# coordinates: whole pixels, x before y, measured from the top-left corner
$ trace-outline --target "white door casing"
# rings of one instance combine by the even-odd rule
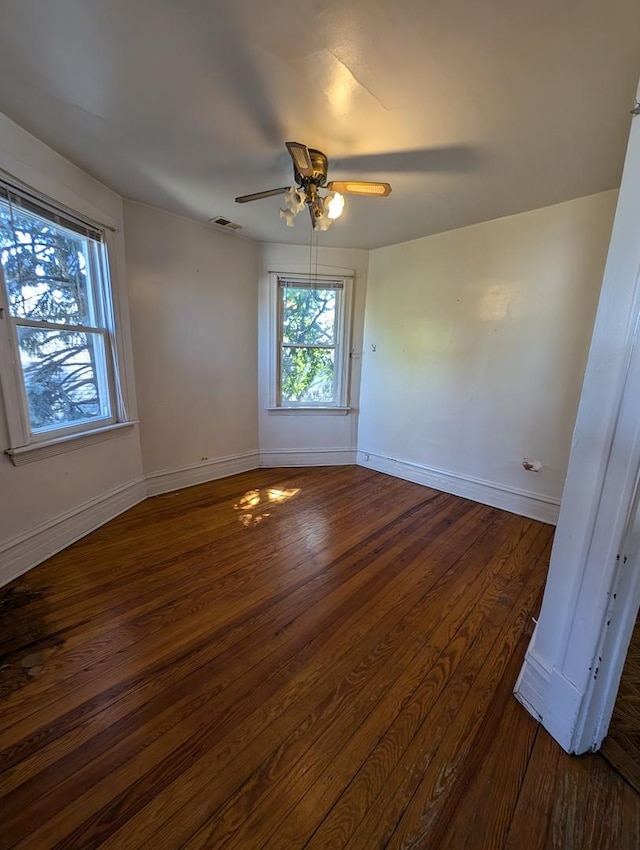
[[[580,753],[599,747],[608,726],[629,641],[640,601],[640,569],[633,513],[640,460],[640,346],[636,345],[640,307],[640,119],[633,117],[621,187],[573,439],[569,464],[542,608],[515,691],[516,696],[568,752]]]

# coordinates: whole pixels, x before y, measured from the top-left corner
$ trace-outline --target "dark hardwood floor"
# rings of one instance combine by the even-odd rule
[[[0,847],[5,848],[279,848],[387,848],[557,850],[640,847],[640,799],[600,757],[568,758],[511,696],[541,596],[552,541],[552,527],[356,467],[256,471],[147,500],[0,591],[2,662],[0,673]]]
[[[603,755],[638,792],[640,792],[640,617],[635,626],[630,643],[608,733],[603,743],[601,751]]]

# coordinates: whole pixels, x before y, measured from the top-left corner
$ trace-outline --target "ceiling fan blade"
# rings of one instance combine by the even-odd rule
[[[250,194],[237,197],[234,199],[238,203],[246,203],[252,201],[283,194],[291,187],[287,186],[279,188]]]
[[[389,183],[365,181],[333,181],[327,184],[327,189],[342,194],[353,194],[371,196],[380,196],[378,197],[388,196],[392,190]]]
[[[303,144],[296,142],[286,142],[286,146],[294,163],[294,166],[300,176],[305,178],[313,176],[313,167],[308,148]]]

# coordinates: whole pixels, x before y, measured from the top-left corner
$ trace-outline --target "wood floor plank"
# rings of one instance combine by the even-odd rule
[[[600,760],[564,760],[510,695],[545,575],[552,532],[551,527],[358,467],[258,470],[145,501],[0,591],[0,652],[7,663],[0,671],[0,848],[137,850],[286,848],[427,847],[431,850],[500,850],[599,845],[612,835],[622,850],[638,847],[640,812],[637,796]]]
[[[399,846],[432,842],[436,846],[434,836],[444,823],[450,792],[456,804],[460,787],[467,783],[466,759],[479,753],[472,745],[482,725],[491,715],[490,708],[504,695],[501,686],[508,689],[514,679],[507,683],[509,675],[517,675],[517,669],[522,660],[516,649],[521,646],[523,630],[539,596],[541,579],[536,572],[525,585],[497,633],[489,619],[481,625],[486,639],[478,643],[482,650],[471,655],[465,668],[421,722],[388,777],[378,797],[373,801],[357,832],[346,846],[350,848],[365,848],[374,836],[377,846]]]
[[[95,678],[97,670],[102,680],[106,672],[98,666],[105,656],[112,663],[118,661],[121,655],[128,659],[128,648],[137,641],[140,632],[148,634],[148,623],[144,622],[132,635],[132,624],[127,617],[122,617],[107,595],[102,601],[107,632],[112,632],[115,617],[120,627],[126,630],[126,639],[118,644],[118,655],[114,656],[112,644],[104,636],[105,628],[96,625],[92,615],[88,624],[84,618],[92,612],[83,611],[80,622],[81,634],[77,641],[78,653],[73,641],[67,638],[64,657],[61,661],[62,670],[57,670],[55,664],[47,669],[48,679],[36,682],[5,699],[0,726],[11,726],[11,721],[18,720],[23,723],[30,715],[40,711],[42,706],[60,689],[62,672],[68,685],[66,699],[70,689],[77,690],[87,678]],[[194,598],[202,605],[200,582],[210,581],[209,572],[211,566],[208,561],[199,565],[205,575],[200,579],[200,571],[184,574],[189,562],[176,561],[175,557],[170,560],[167,568],[172,579],[173,593],[172,602],[180,598],[181,585],[186,581],[187,585],[183,595],[193,604]],[[338,557],[343,547],[348,548],[360,542],[357,534],[352,540],[349,535],[356,514],[349,513],[354,501],[358,505],[349,492],[350,488],[345,488],[346,502],[338,501],[338,508],[341,515],[339,525],[334,521],[334,533],[326,536],[326,544],[330,548],[327,554],[328,559]],[[153,572],[138,579],[136,573],[128,587],[126,598],[129,606],[136,593],[138,581],[142,582],[147,608],[150,595],[154,602],[150,610],[163,627],[166,622],[167,613],[163,608],[164,597],[158,597],[155,583],[158,572],[165,565],[153,563]],[[296,535],[288,531],[286,543],[277,550],[278,557],[283,559],[290,571],[300,570],[300,564],[304,562],[308,574],[309,559],[304,547],[297,544]],[[227,557],[232,568],[237,570],[237,553],[228,554],[216,548],[216,593],[225,574],[224,565]],[[387,500],[387,493],[381,492],[373,500],[372,529],[376,529],[380,510]],[[258,528],[258,539],[252,541],[263,554],[261,562],[268,563],[274,554],[273,543],[266,547]],[[266,586],[273,593],[273,567],[261,586],[252,576],[251,592],[258,595]],[[318,570],[325,569],[327,561],[322,559],[322,547],[316,546],[312,557],[319,561]],[[401,500],[397,509],[394,501],[394,515],[401,515],[401,510],[411,510],[410,503],[403,504]],[[56,629],[64,628],[69,623],[60,614],[56,614]],[[360,536],[365,522],[366,511],[360,510],[358,527]],[[287,558],[287,546],[292,546],[296,554],[288,563]],[[194,624],[193,617],[189,617],[186,626],[189,634],[193,632]],[[104,588],[101,584],[91,596],[99,599]],[[117,587],[117,600],[124,600],[119,581]],[[250,546],[246,556],[255,565]],[[279,571],[278,577],[282,582],[286,581],[286,575]],[[181,579],[180,587],[176,588],[176,572]],[[424,491],[423,500],[429,501],[428,493],[434,491]],[[216,537],[214,546],[219,547],[221,541]],[[242,595],[244,606],[248,604],[246,597]],[[167,529],[165,533],[172,534],[174,529]],[[0,748],[4,745],[0,733]],[[222,568],[217,562],[219,558],[222,562]],[[140,612],[134,611],[137,619]],[[246,588],[247,581],[246,577],[243,583]],[[207,611],[208,620],[212,615]],[[51,686],[46,690],[48,681]]]
[[[505,843],[539,727],[535,720],[525,712],[514,697],[507,699],[503,713],[495,730],[495,734],[486,748],[487,756],[483,758],[470,779],[444,830],[439,850],[454,850],[477,847],[487,850],[501,850]]]
[[[614,735],[608,736],[603,743],[601,753],[615,769],[636,791],[640,793],[640,734],[624,734],[617,728]]]
[[[511,825],[505,850],[514,850],[523,846],[523,841],[534,850],[565,850],[570,847],[579,850],[609,850],[613,848],[632,848],[640,846],[640,799],[598,754],[588,754],[578,757],[568,756],[542,728],[538,733],[528,768]]]
[[[291,679],[293,674],[297,689],[312,687],[325,668],[331,669],[351,649],[344,636],[362,640],[357,650],[362,653],[378,637],[371,627],[379,621],[394,623],[403,611],[396,606],[411,607],[412,601],[408,595],[411,585],[401,581],[402,561],[395,541],[380,559],[376,576],[371,580],[386,592],[380,598],[371,590],[362,596],[362,605],[354,612],[351,600],[347,597],[341,608],[334,602],[326,613],[327,625],[341,627],[327,642],[322,634],[322,622],[315,611],[309,632],[283,633],[281,648],[267,656],[266,667],[246,665],[244,658],[238,657],[233,665],[221,664],[219,688],[210,691],[216,681],[207,676],[203,704],[201,691],[194,691],[189,701],[176,718],[176,705],[168,709],[170,716],[158,714],[119,746],[111,747],[98,765],[92,755],[75,757],[88,765],[45,793],[37,788],[38,808],[55,813],[46,826],[47,836],[64,823],[65,827],[92,812],[97,812],[86,829],[92,832],[100,831],[99,821],[110,833],[118,822],[110,810],[118,809],[120,818],[124,817],[124,803],[112,802],[102,814],[97,809],[122,785],[128,816],[145,803],[152,787],[155,795],[188,765],[192,753],[198,755],[219,739],[230,723],[244,721],[257,701],[261,705],[260,718],[250,721],[251,728],[269,723],[274,713],[283,709],[283,703],[275,697],[283,679],[288,683],[286,706],[299,694]],[[34,821],[26,817],[21,804],[23,788],[10,800],[18,815],[11,827],[15,834],[30,836]],[[63,805],[71,792],[94,786],[91,778],[105,772],[109,777],[100,788],[82,794],[83,805],[66,810]],[[403,537],[406,552],[424,552],[424,537],[415,540]],[[216,699],[216,713],[212,717],[207,694]],[[163,760],[172,753],[176,755],[169,770]],[[436,543],[439,526],[436,522],[431,529]],[[251,667],[244,680],[239,673],[244,666]],[[213,728],[202,727],[202,718],[211,720]],[[134,780],[137,784],[138,794],[127,788]],[[267,711],[265,707],[273,697],[276,705]],[[131,759],[128,754],[142,751],[144,755]],[[36,789],[31,785],[26,792],[36,795]],[[450,526],[442,519],[441,531]],[[246,692],[239,705],[233,703]],[[235,711],[231,717],[227,713],[233,705]],[[35,840],[46,839],[35,834]],[[428,574],[425,581],[434,581]]]
[[[210,633],[201,645],[191,646],[188,651],[146,671],[147,676],[127,679],[113,694],[102,692],[98,701],[91,700],[83,705],[84,712],[73,711],[61,718],[57,726],[72,730],[65,735],[54,725],[45,731],[54,740],[43,753],[41,749],[29,760],[25,749],[31,741],[21,741],[9,752],[2,753],[0,762],[21,758],[20,779],[24,782],[28,773],[43,766],[43,758],[51,762],[69,748],[67,737],[72,736],[76,745],[93,736],[92,725],[94,718],[99,727],[105,720],[99,715],[108,709],[110,714],[108,745],[116,744],[118,731],[114,724],[136,706],[147,706],[156,692],[165,695],[171,683],[188,693],[188,683],[182,681],[185,675],[206,676],[211,684],[211,669],[207,666],[217,659],[224,671],[241,659],[235,645],[243,638],[242,649],[244,653],[255,648],[259,654],[251,654],[246,663],[250,667],[288,638],[293,622],[300,628],[309,615],[311,633],[315,635],[325,611],[334,617],[344,581],[352,593],[366,580],[366,573],[356,569],[361,560],[368,557],[368,543],[364,543],[347,554],[349,559],[357,555],[355,566],[346,568],[347,557],[342,561],[340,578],[333,577],[330,592],[324,599],[320,594],[330,574],[328,569],[300,588],[292,587],[286,598],[276,600],[275,605],[262,607],[258,613],[254,608],[249,619],[228,626],[223,632]],[[4,780],[0,779],[0,788],[7,791],[16,785],[7,771]],[[381,554],[386,538],[382,533],[373,543]],[[44,733],[38,733],[36,743],[42,748]],[[58,762],[56,774],[60,776],[61,766]],[[460,509],[467,510],[468,506],[461,504]],[[477,517],[476,527],[481,523]]]
[[[458,666],[472,647],[483,647],[477,636],[486,620],[486,615],[496,602],[491,576],[497,574],[507,551],[521,541],[513,534],[504,537],[502,545],[481,574],[485,580],[474,582],[472,576],[465,572],[465,558],[456,565],[463,578],[465,591],[458,608],[454,597],[444,606],[439,624],[429,638],[431,646],[437,649],[432,668],[425,668],[425,676],[420,688],[404,700],[390,701],[380,712],[368,719],[359,733],[304,797],[296,811],[287,814],[287,821],[272,839],[274,847],[280,841],[293,844],[310,835],[320,822],[330,805],[330,814],[323,822],[321,831],[311,839],[310,846],[341,846],[361,819],[368,806],[386,780],[393,763],[390,759],[390,751],[401,753],[401,741],[416,728],[445,687],[450,688]],[[478,553],[467,550],[467,565],[471,573],[478,563]],[[538,529],[532,528],[521,538],[526,549],[536,537]],[[460,675],[461,682],[469,675],[468,665]],[[451,692],[458,695],[454,680]]]
[[[601,753],[609,762],[636,790],[640,793],[640,618],[638,618],[629,645],[611,721],[606,737],[602,744]]]
[[[547,845],[547,837],[551,829],[555,790],[560,771],[561,748],[543,730],[539,730],[508,833],[504,850],[520,850],[525,840],[528,850],[543,850]]]
[[[265,846],[266,834],[252,826],[249,832],[244,828],[249,812],[247,805],[247,791],[251,790],[253,799],[255,795],[256,777],[252,777],[236,796],[229,799],[222,810],[215,812],[210,823],[204,825],[197,835],[187,846],[191,848],[213,846],[211,842],[217,840],[216,836],[224,829],[227,820],[234,824],[234,831],[241,829],[242,834],[234,839],[234,843],[239,840],[241,846]],[[418,639],[426,643],[416,659],[417,668],[414,670],[411,662],[403,661],[405,675],[401,676],[393,685],[392,692],[396,705],[403,705],[411,691],[406,691],[407,679],[411,685],[421,669],[422,673],[438,655],[441,639],[436,638],[431,627],[419,621],[415,624],[422,630],[418,632]],[[456,572],[461,580],[455,587],[451,582],[446,585],[447,602],[442,606],[443,616],[435,630],[439,628],[444,631],[453,627],[452,618],[445,617],[448,607],[455,608],[454,602],[465,590],[468,594],[469,581],[462,578],[462,565],[459,559],[456,565]],[[332,748],[332,733],[343,733],[348,720],[353,718],[346,718],[343,713],[322,738],[320,749],[324,754]],[[409,627],[410,620],[406,617],[402,624],[403,645],[414,633]],[[416,600],[413,611],[429,610],[424,598]],[[264,783],[262,790],[266,793],[276,782],[276,774],[272,773],[268,784]],[[273,824],[275,800],[270,800],[267,804],[271,815],[270,819]],[[224,841],[229,845],[231,833],[227,828]],[[278,841],[287,841],[287,836],[279,832]],[[356,716],[361,722],[364,715],[360,709]],[[365,704],[365,710],[372,711],[374,706]],[[381,713],[388,718],[388,711],[386,707]],[[293,765],[288,766],[285,774],[289,776],[290,769]],[[276,794],[282,799],[282,793],[280,789]],[[479,541],[475,541],[468,553]],[[326,789],[322,797],[326,801]],[[349,705],[349,714],[354,706]],[[433,598],[431,590],[429,595]],[[319,805],[316,810],[321,810]],[[389,700],[389,692],[386,699]]]
[[[341,625],[339,631],[332,635],[329,643],[319,636],[305,650],[310,659],[314,645],[322,648],[322,655],[317,658],[315,668],[304,667],[305,658],[296,658],[296,665],[300,665],[301,673],[299,679],[295,676],[296,669],[290,663],[285,670],[287,693],[285,705],[292,708],[291,699],[300,700],[307,688],[316,684],[315,676],[325,676],[320,680],[326,687],[331,677],[339,681],[352,664],[368,651],[385,631],[394,626],[414,604],[411,593],[415,590],[414,584],[401,580],[402,563],[395,554],[394,566],[385,570],[384,581],[390,583],[391,590],[374,603],[370,593],[366,594],[366,602],[356,619]],[[282,711],[283,701],[276,691],[269,699],[268,694],[279,681],[265,682],[257,693],[250,690],[250,698],[244,702],[246,710],[259,701],[261,708],[256,716],[246,718],[237,708],[231,721],[227,720],[227,725],[242,721],[243,725],[232,727],[233,742],[243,741],[250,732],[254,734],[271,722],[273,712]],[[218,748],[201,759],[204,764],[196,764],[190,771],[179,778],[180,785],[197,783],[199,774],[207,780],[213,770],[220,770],[217,753],[221,749],[228,757],[229,741],[223,741]],[[151,823],[156,823],[159,816],[165,816],[173,805],[180,804],[181,798],[170,786],[165,794],[158,793],[153,804],[155,816],[145,819]],[[424,533],[411,547],[422,554],[429,551]],[[413,582],[422,580],[428,587],[435,579],[437,572],[435,566],[427,576],[416,576]],[[296,719],[301,719],[302,715],[297,716],[290,710],[283,719],[289,731]],[[106,812],[101,815],[112,830],[114,821],[110,813]],[[474,534],[480,533],[481,525],[475,522],[471,526]],[[349,637],[351,646],[356,646],[357,650],[349,649],[344,642],[344,635]],[[132,807],[132,794],[127,794],[127,806]],[[435,553],[444,541],[440,540],[433,552],[435,562]],[[453,556],[447,553],[448,561],[443,561],[442,570]],[[331,653],[333,645],[338,653],[333,659]],[[295,690],[299,680],[304,690]],[[207,749],[199,740],[198,750]],[[298,710],[303,713],[306,707],[303,703]],[[438,526],[431,528],[434,535]],[[271,711],[271,699],[275,705]],[[361,615],[366,617],[360,623]],[[222,734],[219,727],[216,734]],[[312,693],[311,700],[317,699]],[[210,792],[205,795],[208,801]],[[377,624],[376,632],[372,627]]]
[[[236,616],[241,620],[254,605],[268,603],[277,595],[289,596],[294,591],[318,577],[324,578],[332,567],[341,562],[347,553],[343,552],[336,554],[330,551],[327,558],[312,567],[307,562],[301,575],[297,563],[285,570],[279,569],[277,577],[281,583],[284,576],[291,575],[296,580],[280,589],[276,581],[271,584],[266,594],[252,596],[255,591],[253,587],[242,595]],[[11,738],[27,734],[21,730],[28,728],[30,714],[38,712],[38,720],[42,720],[42,705],[50,701],[46,693],[40,703],[34,686],[23,689],[28,692],[20,699],[13,699],[11,694],[5,701],[5,724],[12,711],[21,724],[19,728],[11,728],[8,734]],[[88,666],[84,656],[78,663],[75,654],[75,647],[67,645],[62,662],[71,670],[57,676],[55,667],[49,672],[50,690],[54,694],[53,699],[60,699],[59,690],[62,680],[66,683],[71,676],[71,687],[65,691],[64,700],[68,706],[72,692],[81,689],[82,676],[78,682],[77,664]],[[95,648],[90,641],[86,653],[93,663],[85,671],[87,681],[96,683],[94,689],[104,690],[106,671],[101,665],[100,644]],[[189,611],[189,616],[182,619],[171,633],[174,645],[185,634],[191,643],[197,635],[198,617]],[[218,617],[208,608],[202,613],[203,629],[208,632],[213,621],[218,631],[225,629],[232,621],[233,613],[226,605],[223,615]],[[123,647],[119,642],[115,654],[109,641],[103,649],[112,666],[123,662],[130,663],[132,652],[127,650],[133,641],[125,640]],[[385,529],[379,529],[369,541],[361,539],[351,546],[352,553],[360,550],[363,545],[374,546],[385,543]],[[140,656],[142,665],[156,651],[154,647],[137,643],[134,656]],[[393,536],[404,532],[404,524],[396,528],[392,522],[387,532]],[[165,642],[167,633],[164,629],[158,638],[150,638],[159,642],[160,649]],[[406,522],[417,522],[408,508]],[[117,625],[126,627],[128,632],[132,624],[118,620]],[[83,690],[79,697],[85,699],[92,690]],[[200,601],[199,586],[194,589],[194,597]],[[83,631],[90,638],[93,630],[89,627]],[[26,699],[30,700],[28,712],[24,704]],[[441,502],[434,500],[434,506],[441,507]],[[431,502],[431,498],[425,498],[424,505]],[[162,606],[160,600],[156,603],[162,612]],[[0,734],[0,747],[4,739]],[[216,580],[219,573],[216,568]],[[282,551],[281,557],[286,557]]]

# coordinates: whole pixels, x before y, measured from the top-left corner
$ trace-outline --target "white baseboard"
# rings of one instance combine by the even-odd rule
[[[552,673],[551,669],[546,663],[542,661],[532,648],[534,640],[533,638],[526,654],[523,666],[518,677],[514,690],[515,697],[536,720],[542,721],[547,700]]]
[[[488,505],[550,524],[557,524],[560,504],[558,500],[488,481],[458,474],[407,461],[390,458],[370,452],[357,450],[356,464],[372,469]]]
[[[544,727],[566,752],[572,754],[585,751],[579,749],[578,721],[585,694],[572,682],[556,668],[551,671],[542,721]]]
[[[555,668],[546,663],[535,651],[535,631],[514,689],[514,695],[529,713],[544,726],[546,730],[568,754],[580,753],[592,748],[590,740],[586,746],[580,746],[578,731],[578,720],[584,695],[579,689]]]
[[[139,479],[120,486],[3,543],[0,547],[0,586],[6,584],[71,544],[146,498],[146,487],[143,479]]]
[[[260,454],[256,451],[213,459],[182,467],[154,472],[145,476],[148,497],[192,486],[258,468],[260,464]]]
[[[356,461],[356,448],[350,449],[338,448],[324,448],[322,449],[305,449],[264,451],[260,453],[260,467],[292,467],[353,465]]]

